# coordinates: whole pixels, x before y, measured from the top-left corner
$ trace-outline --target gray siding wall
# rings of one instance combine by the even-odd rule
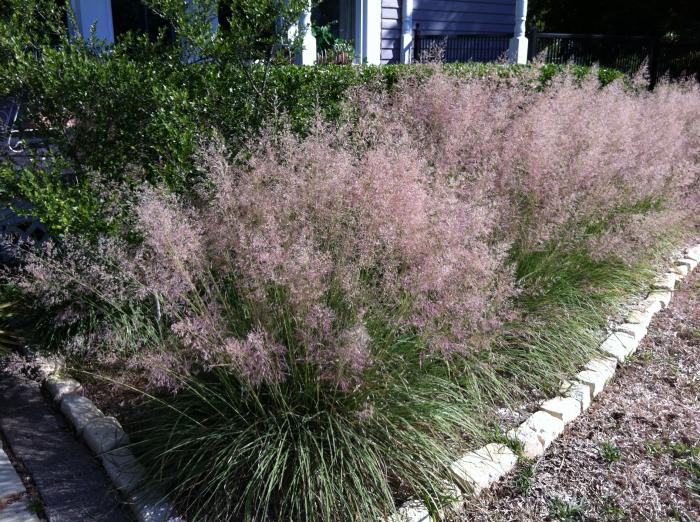
[[[515,0],[483,0],[479,1],[465,0],[414,0],[413,25],[419,24],[420,34],[426,34],[454,35],[476,33],[512,33],[515,21]],[[384,4],[388,0],[383,0]]]
[[[381,0],[382,6],[381,63],[398,63],[400,59],[401,33],[401,21],[402,17],[401,8],[402,0]]]

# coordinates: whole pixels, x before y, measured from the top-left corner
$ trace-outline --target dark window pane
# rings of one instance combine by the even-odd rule
[[[139,0],[111,0],[113,22],[115,39],[118,40],[120,36],[128,32],[140,33],[149,35],[151,40],[155,40],[160,30],[169,27],[168,23],[146,6]]]

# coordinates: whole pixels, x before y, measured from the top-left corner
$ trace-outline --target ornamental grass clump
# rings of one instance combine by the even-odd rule
[[[286,132],[265,137],[254,148],[249,159],[228,160],[225,150],[213,143],[203,155],[208,176],[194,205],[184,208],[170,198],[148,191],[137,208],[150,290],[162,300],[162,311],[172,317],[170,329],[184,365],[207,376],[183,380],[174,402],[155,408],[165,427],[145,428],[143,452],[160,465],[159,479],[170,480],[189,511],[202,518],[212,509],[253,519],[341,519],[382,516],[393,508],[392,483],[409,494],[436,500],[447,498],[449,447],[462,445],[464,434],[479,435],[459,386],[449,379],[449,361],[483,346],[504,316],[511,283],[501,258],[505,250],[492,241],[494,220],[483,193],[490,178],[475,178],[470,201],[461,196],[465,187],[437,177],[401,138],[375,147],[346,150],[331,128],[321,126],[302,141]],[[176,430],[168,421],[179,413]]]
[[[616,82],[602,89],[589,79],[577,84],[570,76],[556,78],[551,87],[532,99],[527,109],[512,122],[504,137],[503,172],[504,190],[520,208],[513,224],[518,228],[517,237],[527,251],[549,241],[583,244],[598,258],[617,255],[633,260],[645,249],[657,243],[659,236],[685,221],[689,224],[697,223],[697,208],[700,96],[696,84],[663,84],[651,92],[645,90],[633,91],[622,82]]]
[[[108,367],[129,385],[145,386],[152,400],[132,428],[137,451],[191,520],[374,520],[388,515],[405,498],[419,498],[436,510],[456,494],[449,465],[464,449],[484,441],[498,424],[495,409],[552,384],[592,356],[616,305],[649,282],[652,257],[698,228],[700,93],[694,84],[659,85],[652,93],[621,82],[602,88],[597,81],[564,76],[537,90],[528,77],[457,79],[436,68],[424,77],[403,79],[395,90],[369,89],[351,91],[339,122],[319,121],[302,137],[279,125],[272,127],[235,155],[217,138],[203,145],[197,157],[201,175],[186,197],[159,186],[142,187],[135,198],[131,226],[120,236],[91,241],[66,238],[59,244],[28,253],[23,269],[13,280],[54,332],[53,346],[82,359],[82,366]]]
[[[508,314],[508,299],[513,293],[511,272],[503,263],[507,248],[494,234],[493,178],[488,173],[462,180],[432,168],[401,133],[371,145],[345,146],[356,126],[338,129],[321,123],[303,140],[284,130],[267,134],[242,155],[231,159],[219,142],[212,142],[201,154],[205,179],[189,202],[157,190],[144,188],[134,209],[133,230],[141,239],[133,246],[109,238],[87,249],[65,242],[60,253],[50,248],[29,258],[20,284],[59,319],[72,338],[70,350],[105,363],[125,357],[130,368],[142,368],[156,391],[175,394],[165,402],[155,402],[141,433],[143,457],[157,464],[156,478],[175,491],[188,515],[205,520],[213,510],[252,519],[343,519],[381,516],[392,511],[396,494],[425,498],[434,505],[452,495],[448,464],[455,448],[483,434],[474,420],[481,405],[472,404],[452,376],[451,363],[486,346]],[[142,317],[145,324],[127,329],[140,340],[130,348],[124,339],[126,317]],[[78,266],[87,264],[94,268],[82,273]]]
[[[375,363],[368,323],[380,322],[386,329],[413,333],[425,346],[423,358],[451,356],[477,349],[505,318],[512,282],[502,260],[506,249],[493,239],[495,218],[488,197],[493,181],[486,175],[459,183],[430,169],[402,138],[363,150],[345,150],[330,128],[320,127],[302,141],[287,132],[266,137],[249,152],[251,158],[228,161],[225,149],[214,143],[202,155],[208,179],[198,188],[198,199],[186,207],[172,197],[148,189],[136,207],[136,227],[142,237],[131,276],[140,280],[144,291],[155,296],[186,358],[207,368],[226,364],[252,386],[283,381],[291,364],[308,364],[329,387],[347,391],[362,384],[362,373]]]

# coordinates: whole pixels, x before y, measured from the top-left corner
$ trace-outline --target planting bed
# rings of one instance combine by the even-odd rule
[[[566,426],[589,408],[597,395],[601,392],[615,374],[618,365],[633,356],[646,333],[654,315],[669,305],[677,283],[689,274],[700,261],[700,245],[696,245],[674,260],[671,269],[659,277],[648,296],[629,314],[627,322],[617,326],[600,348],[601,355],[591,360],[587,366],[570,381],[564,382],[561,387],[562,395],[548,400],[541,405],[541,409],[532,415],[516,429],[509,431],[507,436],[511,443],[489,444],[458,459],[452,466],[456,476],[472,485],[472,492],[466,498],[477,496],[516,468],[519,458],[531,460],[540,458],[555,440],[563,433]],[[426,507],[415,501],[411,501],[401,508],[393,520],[404,522],[425,522],[434,518]],[[450,505],[449,509],[458,509],[458,505]]]
[[[254,100],[231,88],[238,72],[255,85],[262,67],[229,68],[215,60],[182,68],[181,55],[144,42],[137,59],[122,45],[97,57],[66,36],[63,47],[42,49],[40,64],[27,54],[25,68],[12,66],[12,76],[24,82],[40,71],[29,107],[47,121],[70,122],[69,144],[58,138],[57,168],[71,163],[76,183],[59,182],[44,168],[5,171],[8,192],[30,201],[57,241],[16,246],[19,264],[2,275],[2,298],[16,308],[11,327],[27,334],[26,343],[63,359],[76,383],[50,379],[46,386],[81,435],[141,518],[165,516],[164,492],[187,520],[335,522],[388,518],[408,499],[421,499],[412,511],[436,513],[464,492],[483,490],[514,467],[518,456],[539,457],[603,389],[620,363],[634,351],[652,315],[670,301],[675,275],[684,276],[691,265],[679,264],[629,317],[617,317],[628,298],[648,290],[664,258],[698,234],[700,95],[697,84],[660,82],[652,91],[631,77],[602,85],[600,76],[566,68],[553,76],[540,67],[489,66],[465,75],[437,64],[395,69],[360,68],[273,69],[266,86],[282,80],[294,103],[259,104],[266,96],[253,84]],[[334,74],[357,74],[358,86],[337,85],[342,100],[322,100],[319,113],[297,96],[304,84],[286,81],[308,75],[333,83]],[[87,101],[70,81],[42,81],[52,71],[62,78],[107,78]],[[131,103],[132,93],[153,91],[159,100]],[[143,476],[154,486],[147,499],[135,495]],[[228,109],[254,107],[254,123]],[[198,104],[202,87],[213,104]],[[70,99],[60,90],[70,84]]]
[[[571,423],[587,410],[616,373],[618,366],[634,355],[655,315],[668,306],[678,283],[690,274],[700,261],[700,244],[673,259],[670,269],[658,277],[646,299],[635,304],[625,323],[616,325],[610,335],[600,347],[600,354],[590,361],[583,370],[561,385],[561,395],[545,401],[540,408],[519,426],[506,434],[507,442],[491,443],[460,458],[452,464],[452,470],[459,482],[470,484],[471,492],[463,496],[455,484],[454,491],[463,501],[446,506],[440,517],[460,509],[460,504],[470,505],[473,500],[515,469],[534,459],[539,459],[564,431],[567,424]],[[139,521],[158,522],[175,519],[172,508],[160,492],[152,489],[144,482],[146,476],[143,469],[128,448],[129,439],[116,419],[106,416],[88,399],[82,395],[82,385],[73,379],[60,377],[61,367],[54,363],[44,363],[38,369],[46,378],[45,385],[77,433],[100,459],[114,485],[125,497]],[[409,501],[390,519],[395,522],[425,522],[435,519],[428,509],[418,501]]]

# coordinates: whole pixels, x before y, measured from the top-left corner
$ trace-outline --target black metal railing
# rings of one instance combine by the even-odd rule
[[[495,61],[503,58],[507,53],[509,41],[512,36],[510,33],[492,33],[453,35],[422,34],[418,24],[414,31],[414,61],[424,61],[437,58],[444,62],[466,62],[471,61],[484,62]]]
[[[534,31],[530,34],[529,49],[529,59],[539,58],[548,63],[572,63],[580,65],[590,65],[597,62],[601,66],[614,68],[627,72],[636,71],[650,55],[652,51],[653,41],[647,37],[637,36],[622,36],[591,34],[541,33]]]
[[[672,79],[687,77],[694,77],[696,81],[700,81],[700,42],[695,44],[685,42],[662,42],[658,43],[654,50],[651,65],[651,77],[654,82],[663,77],[668,77]]]
[[[628,36],[593,34],[541,33],[533,30],[529,36],[529,59],[541,59],[546,63],[589,65],[597,64],[603,67],[613,68],[629,73],[635,73],[645,64],[648,70],[652,86],[661,78],[667,76],[673,79],[691,75],[700,81],[700,44],[689,42],[671,42],[657,37],[639,36]]]

